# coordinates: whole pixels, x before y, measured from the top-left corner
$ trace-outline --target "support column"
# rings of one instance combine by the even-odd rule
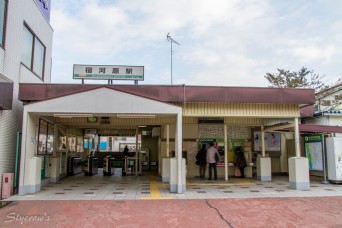
[[[138,140],[139,138],[138,136],[139,130],[138,126],[136,129],[136,143],[135,158],[135,176],[138,176],[138,161],[139,155],[138,157],[139,150],[138,146],[139,144]]]
[[[182,193],[186,191],[186,182],[185,184],[186,178],[185,159],[182,158],[182,114],[181,112],[177,114],[177,118],[175,136],[175,158],[171,158],[170,161],[170,192]]]
[[[23,195],[40,191],[41,180],[40,175],[41,177],[41,158],[35,156],[35,151],[37,147],[37,133],[36,133],[38,125],[38,117],[36,114],[30,113],[27,110],[25,106],[24,108],[23,116],[22,135],[21,156],[20,163],[19,186],[19,195]]]
[[[264,127],[262,125],[261,129],[261,133],[262,151],[261,156],[258,156],[257,159],[257,179],[261,181],[272,181],[271,160],[271,158],[270,157],[266,157],[265,148],[265,141],[264,137],[265,137],[264,131]]]
[[[169,128],[169,124],[167,124],[166,127],[166,157],[170,157],[169,153],[170,149],[169,141],[170,139]]]
[[[227,134],[227,125],[224,125],[224,156],[225,172],[225,181],[228,181],[228,149]]]
[[[295,151],[296,157],[293,157],[289,158],[288,162],[289,166],[289,182],[290,188],[298,190],[309,190],[310,188],[309,164],[308,158],[304,157],[300,157],[301,153],[300,148],[300,136],[298,122],[298,118],[294,118],[294,131],[295,147]]]

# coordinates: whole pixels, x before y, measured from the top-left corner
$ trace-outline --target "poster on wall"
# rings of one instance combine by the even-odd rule
[[[48,125],[47,121],[40,119],[39,124],[39,128],[38,143],[39,141],[38,146],[37,153],[40,155],[45,155],[47,150],[46,146],[47,144],[47,135],[48,131],[47,127]]]
[[[272,132],[265,132],[264,136],[265,144],[265,151],[271,152],[272,151],[280,151],[281,149],[281,135],[280,133]],[[253,140],[254,144],[254,151],[262,151],[262,147],[261,132],[259,131],[254,131],[254,136]]]
[[[309,163],[309,170],[318,171],[323,171],[323,160],[322,155],[323,157],[322,142],[322,135],[308,135],[304,137],[305,151],[307,159],[308,157]]]

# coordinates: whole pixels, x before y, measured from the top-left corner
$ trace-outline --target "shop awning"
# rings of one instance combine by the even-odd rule
[[[0,80],[0,110],[10,110],[12,109],[13,91],[13,86],[14,86],[13,82],[8,82]]]
[[[299,128],[300,132],[304,132],[321,133],[342,133],[342,127],[340,126],[335,126],[319,125],[301,124],[300,123]]]

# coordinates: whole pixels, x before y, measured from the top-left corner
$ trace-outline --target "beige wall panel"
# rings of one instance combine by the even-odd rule
[[[203,117],[208,116],[214,117],[233,116],[258,117],[299,117],[300,114],[298,105],[292,104],[237,104],[215,103],[187,103],[185,108],[183,110],[183,116],[201,116]]]

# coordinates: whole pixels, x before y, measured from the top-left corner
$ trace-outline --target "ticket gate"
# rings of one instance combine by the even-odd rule
[[[103,175],[106,176],[110,176],[114,174],[114,163],[115,159],[110,156],[106,156],[103,161]]]
[[[89,156],[85,159],[85,163],[84,170],[86,176],[90,176],[94,175],[98,173],[98,158],[94,156]]]
[[[83,171],[82,170],[81,158],[77,156],[70,156],[68,162],[68,175],[72,175],[71,176],[79,174]]]

